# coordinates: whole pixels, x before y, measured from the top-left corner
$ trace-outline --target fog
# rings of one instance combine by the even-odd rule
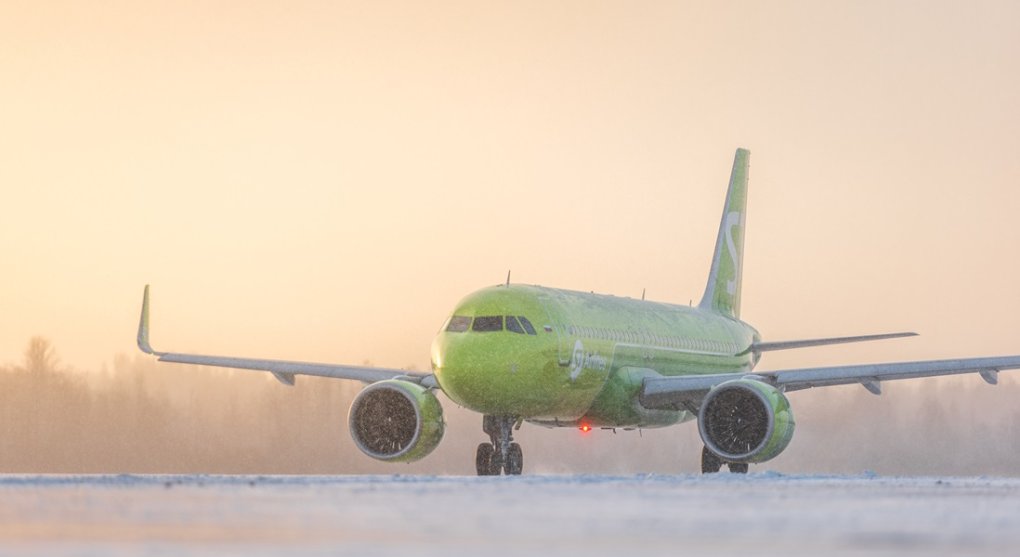
[[[290,389],[265,374],[159,365],[132,346],[142,286],[153,284],[154,344],[163,349],[324,362],[372,362],[387,368],[428,361],[428,341],[461,296],[512,274],[514,281],[684,304],[703,292],[735,147],[752,150],[742,318],[775,340],[914,330],[925,336],[902,342],[768,354],[763,366],[790,367],[1016,353],[1017,259],[1020,152],[1020,2],[995,0],[974,5],[946,0],[848,3],[522,2],[294,2],[196,3],[115,1],[94,3],[0,2],[0,154],[2,287],[0,291],[0,470],[30,472],[471,473],[481,418],[444,400],[448,435],[433,455],[409,466],[375,462],[356,451],[346,429],[347,408],[359,384],[302,378]],[[1017,475],[1016,381],[1005,372],[997,389],[974,377],[887,384],[880,398],[856,386],[792,393],[799,428],[787,452],[758,470]],[[693,423],[661,431],[625,432],[520,429],[526,472],[696,472],[701,446]],[[49,338],[21,357],[32,333]]]
[[[30,340],[23,361],[0,366],[0,473],[50,473],[473,474],[474,448],[482,439],[479,415],[460,408],[441,395],[447,424],[446,436],[435,453],[413,464],[387,464],[365,457],[354,446],[347,431],[346,416],[351,400],[362,386],[356,382],[300,377],[295,387],[286,387],[264,373],[162,364],[145,355],[118,356],[104,369],[78,370],[60,363],[58,351],[43,337]],[[789,394],[799,425],[790,448],[775,460],[751,469],[787,472],[1020,476],[1020,411],[1014,403],[1020,388],[1016,379],[1007,372],[1000,375],[1000,385],[994,388],[975,376],[886,383],[879,398],[856,386],[809,390]],[[515,434],[525,450],[525,473],[669,473],[698,471],[700,448],[696,425],[690,423],[666,429],[632,432],[552,430],[526,424]]]

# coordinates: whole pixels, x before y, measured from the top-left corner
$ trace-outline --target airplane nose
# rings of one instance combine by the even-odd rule
[[[434,373],[438,382],[447,396],[460,405],[477,410],[482,402],[489,397],[485,372],[491,367],[482,354],[470,345],[476,344],[466,337],[460,338],[439,338],[433,350]]]
[[[485,414],[519,414],[521,409],[516,407],[521,398],[520,393],[527,390],[528,380],[519,362],[514,359],[513,350],[499,344],[497,335],[445,335],[440,335],[433,347],[433,371],[444,393],[457,404]]]
[[[486,415],[508,415],[528,418],[542,416],[576,417],[582,414],[602,383],[575,383],[570,380],[566,369],[556,365],[555,348],[550,349],[532,335],[502,335],[498,334],[439,335],[433,347],[434,374],[444,393],[458,405]]]

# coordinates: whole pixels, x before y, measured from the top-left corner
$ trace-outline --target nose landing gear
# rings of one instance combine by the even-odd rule
[[[479,476],[507,474],[505,475],[521,475],[523,468],[523,454],[520,445],[513,442],[512,429],[518,418],[511,416],[495,416],[485,415],[483,419],[483,432],[489,435],[491,443],[483,443],[478,446],[476,453],[476,471]]]

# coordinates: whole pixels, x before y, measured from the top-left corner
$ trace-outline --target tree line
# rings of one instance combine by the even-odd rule
[[[44,337],[31,338],[20,363],[0,366],[0,473],[246,473],[250,474],[437,473],[473,474],[474,447],[484,439],[479,416],[442,397],[448,432],[436,452],[415,464],[389,464],[371,460],[356,449],[347,430],[347,411],[361,383],[299,376],[296,387],[285,387],[266,373],[159,363],[147,355],[119,356],[101,370],[75,370],[61,364],[53,346]],[[789,394],[799,426],[790,448],[776,459],[751,469],[798,473],[857,473],[959,475],[1020,475],[1020,382],[1005,371],[995,389],[974,376],[888,383],[879,398],[856,386],[810,390]],[[527,425],[515,434],[525,449],[525,470],[529,473],[696,473],[701,447],[694,423],[658,430],[627,432],[596,431],[586,435],[570,429],[549,429]]]

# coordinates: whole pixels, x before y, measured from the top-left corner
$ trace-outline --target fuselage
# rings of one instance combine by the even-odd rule
[[[748,347],[759,338],[756,331],[744,322],[706,309],[527,285],[502,285],[479,290],[462,299],[433,341],[432,369],[444,393],[458,404],[483,414],[516,416],[543,425],[575,426],[581,423],[595,427],[658,427],[690,419],[690,412],[643,409],[636,401],[644,377],[750,372],[757,361]]]

